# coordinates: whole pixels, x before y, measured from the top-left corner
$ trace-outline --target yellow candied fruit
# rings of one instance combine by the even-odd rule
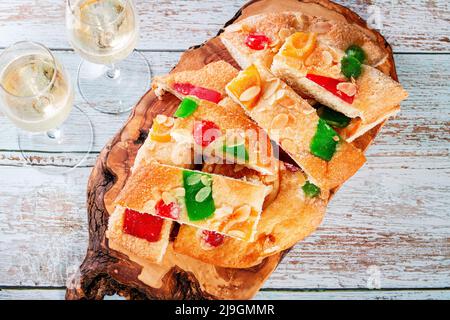
[[[252,93],[246,90],[250,89],[254,94],[249,95],[245,94],[245,96],[249,96],[245,100],[240,102],[248,109],[252,109],[257,103],[261,95],[261,78],[256,66],[252,65],[247,68],[239,73],[239,75],[227,85],[228,90],[236,97],[239,99],[244,92]]]
[[[163,124],[158,122],[159,121],[154,121],[150,135],[151,140],[158,142],[170,142],[171,140],[170,131],[170,127],[168,127]]]
[[[282,55],[299,59],[304,60],[312,53],[316,46],[316,40],[317,36],[316,33],[312,33],[296,32],[288,38],[287,37],[286,42],[284,48],[281,53]]]

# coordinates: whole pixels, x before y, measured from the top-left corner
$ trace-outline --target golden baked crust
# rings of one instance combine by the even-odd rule
[[[118,244],[122,247],[151,263],[160,263],[166,251],[169,241],[172,222],[169,220],[164,220],[161,235],[160,241],[152,242],[124,233],[123,228],[125,208],[118,206],[117,205],[115,211],[109,216],[108,229],[106,232],[106,236],[110,242],[114,242]]]
[[[277,161],[273,156],[272,147],[270,141],[264,131],[262,130],[249,119],[240,107],[229,99],[225,98],[217,105],[209,101],[203,100],[193,97],[197,100],[199,105],[195,112],[189,117],[182,119],[175,119],[175,124],[171,131],[173,136],[177,136],[184,135],[186,141],[193,141],[192,136],[194,121],[210,121],[218,125],[222,132],[222,137],[216,141],[206,152],[210,152],[215,147],[222,143],[224,139],[232,139],[237,132],[245,134],[244,138],[249,155],[249,161],[243,164],[248,166],[265,174],[274,174],[277,166]],[[153,85],[160,94],[167,91],[175,95],[180,99],[185,98],[185,95],[173,89],[172,84],[176,82],[183,82],[218,91],[225,97],[225,85],[237,75],[239,71],[225,61],[218,61],[207,65],[199,70],[185,71],[171,74],[167,76],[156,78]],[[157,158],[161,158],[161,154],[153,156]],[[172,159],[169,164],[176,164]],[[165,148],[171,150],[174,148]],[[174,139],[169,142],[173,143]],[[219,157],[222,161],[223,157]]]
[[[308,57],[303,60],[285,55],[284,51],[288,45],[288,40],[273,59],[271,70],[275,75],[285,81],[297,91],[304,92],[323,104],[352,118],[360,118],[362,121],[357,131],[346,139],[350,141],[364,133],[369,129],[400,110],[399,103],[407,97],[406,91],[395,81],[377,69],[367,65],[363,65],[361,75],[356,79],[341,83],[351,91],[350,96],[355,98],[351,104],[341,99],[329,91],[307,78],[307,74],[319,75],[335,79],[346,79],[341,70],[341,60],[344,56],[344,52],[336,48],[317,40],[317,44]]]
[[[242,102],[230,89],[234,82],[227,85],[227,93],[231,97],[245,109],[250,117],[257,122],[259,126],[266,130],[270,138],[280,145],[304,171],[312,182],[325,190],[329,190],[340,185],[353,175],[365,163],[365,157],[361,151],[345,141],[339,141],[337,149],[330,161],[326,161],[317,157],[310,153],[310,144],[316,132],[319,119],[315,109],[299,96],[288,86],[271,74],[269,70],[259,63],[254,63],[261,80],[261,97],[253,108],[249,110]]]
[[[381,70],[387,70],[389,51],[380,47],[376,38],[370,37],[360,25],[343,20],[334,20],[327,17],[319,17],[298,12],[285,11],[278,13],[264,13],[248,17],[226,28],[220,37],[230,53],[240,66],[245,68],[257,61],[269,67],[273,64],[272,71],[290,85],[302,96],[309,96],[328,106],[353,118],[359,118],[351,121],[350,128],[340,131],[341,136],[350,142],[397,113],[400,109],[399,103],[408,96],[399,84],[373,67],[377,67]],[[289,36],[298,31],[305,32],[313,32],[317,34],[317,40],[325,46],[330,47],[341,54],[351,45],[358,45],[364,50],[367,56],[365,72],[357,81],[358,87],[367,88],[366,83],[372,86],[371,90],[358,91],[358,97],[352,106],[345,103],[335,96],[308,79],[298,80],[299,73],[284,62],[280,63],[279,50]],[[271,40],[270,46],[263,50],[252,50],[245,43],[245,39],[251,33],[267,35]],[[340,60],[338,66],[340,70]]]
[[[151,132],[139,150],[132,168],[132,171],[140,165],[142,161],[149,163],[156,161],[163,164],[172,165],[185,168],[192,168],[194,164],[194,158],[191,140],[186,141],[186,137],[180,137],[173,133],[173,127],[169,133],[171,138],[168,142],[160,141],[156,141],[152,139]]]
[[[388,55],[386,51],[380,48],[377,42],[369,37],[358,25],[348,23],[344,21],[331,20],[324,17],[318,17],[298,12],[290,11],[285,12],[267,13],[251,16],[227,27],[220,36],[221,40],[238,64],[243,68],[247,67],[258,60],[262,62],[265,66],[270,67],[273,58],[287,37],[297,31],[318,33],[318,39],[331,46],[344,50],[353,44],[357,44],[363,48],[367,54],[369,64],[375,66],[383,64]],[[262,34],[271,39],[271,43],[265,50],[252,50],[245,43],[246,36],[251,33]]]
[[[233,66],[222,60],[221,61],[213,62],[208,64],[201,69],[178,72],[174,72],[164,76],[155,77],[152,84],[152,87],[156,94],[160,96],[166,91],[171,93],[176,96],[181,100],[186,96],[172,88],[174,83],[189,83],[195,86],[201,87],[217,91],[224,96],[225,94],[225,85],[233,78],[237,75],[238,71]]]
[[[154,163],[143,163],[135,169],[116,201],[117,205],[137,211],[156,215],[155,206],[162,199],[166,205],[174,202],[180,208],[179,217],[166,217],[182,223],[192,225],[199,228],[216,232],[247,241],[252,241],[266,195],[270,192],[269,188],[262,184],[255,184],[244,181],[210,174],[212,194],[215,210],[212,216],[206,219],[193,221],[188,217],[184,200],[185,187],[183,183],[183,169],[171,166]]]
[[[212,263],[218,266],[236,268],[246,268],[258,264],[263,258],[289,248],[297,242],[303,239],[313,232],[320,224],[325,213],[327,201],[318,197],[314,198],[307,198],[300,187],[307,181],[302,171],[290,172],[282,165],[280,172],[280,187],[276,197],[264,210],[261,216],[254,242],[246,243],[232,238],[226,237],[223,244],[215,248],[211,248],[203,242],[197,229],[186,225],[181,226],[178,235],[174,242],[174,250],[179,253],[193,257],[207,263]]]

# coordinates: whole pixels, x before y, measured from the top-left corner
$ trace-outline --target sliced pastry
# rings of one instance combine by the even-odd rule
[[[210,63],[198,70],[193,70],[177,72],[173,72],[167,75],[155,77],[152,84],[152,88],[157,96],[162,96],[166,91],[171,93],[176,96],[181,100],[187,96],[194,96],[200,99],[209,101],[215,103],[219,103],[225,95],[225,85],[238,74],[238,70],[223,60]]]
[[[204,162],[237,163],[247,166],[264,174],[274,174],[277,169],[277,160],[273,152],[271,143],[266,133],[261,129],[243,113],[229,112],[226,101],[220,106],[204,100],[199,100],[192,97],[185,97],[174,114],[176,119],[170,136],[176,141],[191,141],[196,165]],[[232,101],[228,103],[234,105]]]
[[[157,263],[161,262],[168,246],[170,235],[172,222],[144,212],[138,212],[128,208],[117,206],[115,211],[110,215],[108,229],[106,235],[109,241],[110,247],[116,250],[131,253],[140,257],[149,262]]]
[[[321,41],[316,33],[296,32],[286,39],[282,47],[274,58],[271,70],[275,75],[288,83],[294,90],[304,92],[322,104],[354,120],[341,130],[341,134],[349,141],[353,140],[400,110],[399,103],[407,97],[407,93],[400,84],[379,70],[366,64],[367,60],[367,54],[360,46],[352,45],[344,51],[329,45]]]
[[[117,205],[142,213],[148,213],[155,216],[176,221],[182,224],[187,224],[210,231],[221,233],[241,240],[252,241],[256,230],[265,197],[270,192],[270,188],[262,184],[257,184],[212,174],[154,163],[144,163],[135,169],[116,201]]]
[[[158,162],[164,164],[177,166],[185,168],[191,168],[194,164],[194,160],[192,146],[192,138],[174,134],[174,130],[176,119],[162,115],[158,115],[154,118],[152,126],[146,139],[136,156],[132,170],[138,166],[139,166],[142,161],[149,162],[157,161]]]
[[[362,152],[344,140],[323,120],[318,115],[315,109],[299,96],[288,86],[276,77],[265,67],[261,64],[255,63],[243,71],[227,85],[226,89],[229,96],[243,107],[249,116],[262,128],[266,131],[271,139],[280,145],[283,150],[287,152],[306,174],[311,182],[321,188],[328,190],[340,185],[353,175],[365,163],[365,158]]]
[[[251,16],[233,24],[226,28],[220,36],[222,42],[235,60],[244,69],[258,60],[268,67],[270,67],[273,58],[287,38],[297,31],[317,33],[319,39],[325,43],[341,50],[344,50],[352,44],[360,45],[367,53],[369,65],[381,66],[385,61],[387,56],[387,52],[379,47],[373,36],[355,24],[351,24],[346,21],[332,20],[328,20],[322,17],[317,17],[297,12],[291,12],[287,11],[279,13],[267,13]]]
[[[320,191],[307,181],[306,177],[302,171],[291,165],[281,165],[279,180],[279,188],[275,197],[262,212],[254,241],[248,243],[213,232],[196,228],[186,225],[182,225],[174,242],[173,248],[176,252],[193,257],[207,263],[212,263],[222,267],[239,268],[248,268],[259,263],[266,257],[287,249],[310,234],[319,226],[325,213],[327,200],[320,197]]]

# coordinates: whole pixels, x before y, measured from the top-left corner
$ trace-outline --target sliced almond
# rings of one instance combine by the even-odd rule
[[[184,197],[185,195],[185,189],[182,187],[177,188],[173,189],[173,194],[177,197]]]
[[[247,221],[251,213],[251,207],[248,205],[243,205],[234,211],[234,213],[233,213],[235,217],[234,219],[234,223],[237,223]]]
[[[225,218],[229,216],[233,213],[233,208],[229,206],[223,206],[221,207],[216,209],[214,213],[214,217],[217,219],[221,219]]]
[[[143,211],[150,214],[154,213],[155,209],[156,201],[152,200],[150,200],[146,202],[143,207]]]
[[[240,95],[239,100],[243,102],[251,101],[253,99],[260,93],[261,89],[259,86],[252,86],[246,90]]]
[[[278,115],[274,117],[271,123],[271,129],[282,129],[288,124],[289,120],[289,118],[287,114],[281,113],[283,114],[278,114]]]
[[[281,247],[279,246],[274,246],[264,249],[263,254],[266,255],[270,255],[276,252],[281,250]]]
[[[159,124],[164,124],[167,120],[168,117],[164,115],[160,114],[159,114],[155,117],[155,121]]]
[[[280,105],[287,108],[292,108],[296,105],[296,101],[294,101],[291,97],[287,96],[286,96],[281,99],[277,101],[279,105]]]
[[[333,62],[333,58],[332,54],[328,51],[325,50],[321,52],[322,58],[322,63],[327,66],[331,65]]]
[[[344,83],[339,83],[336,88],[340,91],[351,97],[355,95],[357,91],[357,89],[356,84],[355,84],[351,82],[342,82]]]
[[[330,22],[322,21],[321,21],[316,23],[311,26],[311,32],[313,32],[321,34],[326,33],[330,31],[332,27],[332,25]]]
[[[163,201],[166,205],[171,203],[175,203],[177,202],[175,196],[168,192],[163,192],[162,195],[162,199]]]
[[[202,175],[201,180],[202,184],[205,186],[210,186],[212,182],[210,177],[206,175]]]
[[[166,121],[164,123],[165,126],[169,128],[173,126],[174,124],[174,120],[175,122],[174,118],[170,117],[167,117]]]
[[[240,239],[244,239],[246,238],[246,234],[242,231],[238,230],[230,230],[232,231],[228,231],[227,234],[232,237],[234,237]]]
[[[282,99],[286,96],[288,95],[288,90],[284,89],[280,89],[282,90],[278,90],[275,94],[275,98],[277,101]]]
[[[195,196],[195,201],[198,202],[202,202],[206,200],[208,198],[212,191],[211,187],[207,186],[205,186],[199,190]]]
[[[192,174],[194,175],[190,175],[186,180],[187,185],[191,185],[190,186],[198,184],[201,180],[202,175],[200,174]]]
[[[266,83],[266,84],[263,96],[262,98],[264,99],[268,99],[270,97],[276,92],[280,85],[280,79],[274,79],[271,81]]]

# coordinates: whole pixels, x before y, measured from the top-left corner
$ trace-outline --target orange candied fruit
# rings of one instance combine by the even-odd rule
[[[316,40],[317,36],[316,33],[311,33],[297,32],[292,35],[286,39],[286,42],[283,50],[281,54],[285,56],[293,57],[294,58],[304,60],[312,53],[316,46]]]
[[[227,89],[248,109],[252,109],[257,103],[261,95],[261,79],[258,70],[255,65],[252,65],[240,72],[238,76],[234,79],[227,85]]]
[[[158,142],[170,142],[171,140],[170,131],[170,127],[165,126],[164,124],[157,121],[154,121],[150,135],[151,140]]]

